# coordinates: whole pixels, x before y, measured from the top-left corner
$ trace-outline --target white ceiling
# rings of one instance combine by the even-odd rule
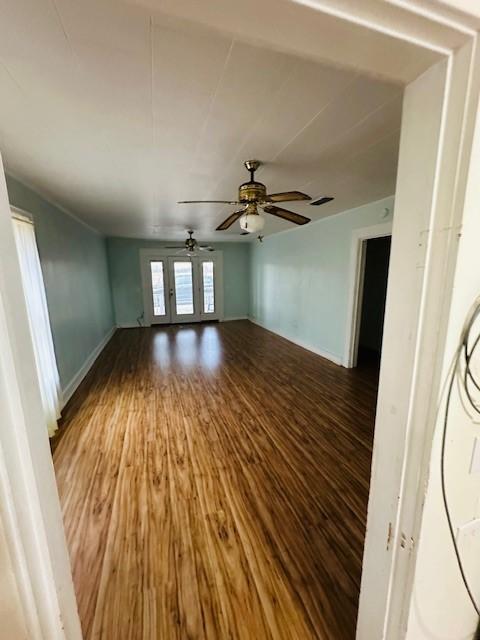
[[[107,235],[179,239],[190,226],[202,240],[240,240],[238,223],[227,232],[213,231],[232,209],[218,205],[176,205],[178,199],[235,199],[238,185],[248,179],[242,162],[256,157],[265,163],[256,176],[273,192],[300,188],[315,198],[328,194],[336,200],[320,207],[293,203],[287,207],[315,219],[394,193],[401,111],[402,87],[281,51],[263,48],[204,26],[153,11],[147,7],[110,0],[0,0],[0,147],[8,170]],[[287,228],[291,225],[268,215],[266,234]]]

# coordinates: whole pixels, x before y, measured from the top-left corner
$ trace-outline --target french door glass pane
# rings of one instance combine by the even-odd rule
[[[153,298],[153,304],[154,316],[165,316],[166,312],[165,307],[164,274],[163,267],[163,261],[150,261],[151,271],[152,288]]]
[[[205,261],[202,264],[203,300],[203,309],[204,313],[215,313],[214,285],[214,275],[213,262]]]
[[[194,314],[193,290],[192,262],[181,262],[174,262],[175,297],[176,299],[176,314],[181,315]]]

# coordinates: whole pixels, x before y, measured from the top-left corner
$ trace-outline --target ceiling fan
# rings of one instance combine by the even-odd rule
[[[254,175],[261,163],[256,160],[249,160],[243,164],[250,173],[250,180],[239,187],[238,201],[230,201],[217,200],[211,201],[182,201],[177,204],[215,203],[241,206],[241,208],[230,215],[215,230],[226,230],[239,219],[241,228],[248,233],[256,233],[263,229],[265,221],[259,210],[276,216],[298,225],[303,225],[311,221],[310,219],[297,213],[279,207],[274,203],[311,200],[311,197],[299,191],[293,191],[271,194],[267,194],[266,185],[256,181]]]
[[[197,250],[202,251],[215,251],[212,247],[208,245],[199,245],[197,240],[193,236],[194,230],[188,230],[189,237],[185,240],[184,245],[180,246],[169,246],[165,248],[170,249],[179,249],[178,253],[186,252],[189,255],[195,254]]]

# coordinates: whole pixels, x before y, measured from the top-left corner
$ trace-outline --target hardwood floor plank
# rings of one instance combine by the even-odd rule
[[[345,370],[244,320],[221,324],[176,326],[118,331],[66,408],[61,431],[54,450],[54,461],[85,640],[353,640],[355,632],[368,495],[377,380],[375,370]]]

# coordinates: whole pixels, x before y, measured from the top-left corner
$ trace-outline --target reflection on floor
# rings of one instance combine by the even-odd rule
[[[67,408],[54,459],[83,630],[85,639],[124,640],[224,639],[302,639],[349,640],[354,638],[368,493],[377,374],[373,369],[344,370],[246,321],[118,331]]]

